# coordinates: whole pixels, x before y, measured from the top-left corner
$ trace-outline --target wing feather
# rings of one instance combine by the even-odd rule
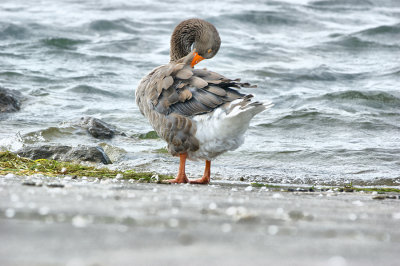
[[[185,116],[191,116],[211,112],[223,104],[228,103],[240,98],[250,97],[249,95],[243,94],[238,91],[241,87],[252,87],[247,83],[240,83],[240,79],[231,80],[217,73],[203,69],[194,69],[190,67],[190,61],[194,54],[190,54],[177,62],[172,62],[163,69],[161,69],[155,73],[160,81],[154,85],[155,91],[152,95],[151,101],[154,105],[154,109],[158,112],[166,115],[174,113]]]

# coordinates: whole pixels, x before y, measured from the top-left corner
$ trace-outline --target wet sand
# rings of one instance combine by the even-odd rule
[[[244,183],[214,183],[208,186],[190,185],[171,185],[136,183],[115,179],[104,180],[92,179],[58,179],[42,177],[18,177],[10,175],[0,177],[0,265],[338,265],[398,265],[400,245],[400,202],[398,194],[382,200],[376,199],[379,194],[358,192],[346,193],[332,191],[324,192],[285,192],[251,187]]]

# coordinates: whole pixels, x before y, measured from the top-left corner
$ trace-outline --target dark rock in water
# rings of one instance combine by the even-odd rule
[[[88,132],[94,137],[100,139],[111,139],[115,134],[124,135],[126,134],[120,132],[113,126],[99,119],[92,117],[82,117],[81,120],[80,126],[87,129]]]
[[[99,163],[108,164],[112,163],[101,147],[93,147],[80,145],[76,147],[66,146],[58,146],[44,145],[42,146],[35,146],[25,147],[15,153],[19,154],[18,155],[32,159],[50,159],[62,161],[85,161]]]
[[[22,94],[18,91],[16,90],[12,90],[1,87],[0,88],[0,112],[12,112],[19,111],[20,109],[20,103],[22,98]]]

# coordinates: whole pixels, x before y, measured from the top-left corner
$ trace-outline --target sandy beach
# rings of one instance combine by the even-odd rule
[[[215,182],[208,186],[151,184],[115,179],[77,178],[50,178],[39,175],[22,177],[10,175],[0,177],[0,231],[2,242],[0,250],[0,265],[7,265],[273,265],[397,265],[400,246],[400,213],[398,193],[340,192],[334,190],[309,192],[291,192],[255,187],[245,183]]]

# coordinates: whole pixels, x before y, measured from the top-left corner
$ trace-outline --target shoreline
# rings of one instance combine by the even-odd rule
[[[0,249],[0,264],[9,265],[161,265],[243,265],[247,264],[258,265],[272,264],[285,265],[396,265],[400,242],[399,213],[400,189],[396,187],[366,186],[334,186],[254,183],[239,181],[212,180],[210,185],[167,184],[162,181],[171,177],[148,173],[103,169],[80,164],[41,159],[32,160],[16,156],[11,153],[0,153],[0,233],[5,244]]]
[[[133,265],[189,265],[242,265],[248,263],[256,266],[272,263],[283,265],[396,265],[400,246],[400,231],[399,193],[359,192],[342,192],[331,190],[311,192],[293,191],[242,184],[230,184],[226,182],[216,182],[206,186],[194,185],[169,185],[139,182],[114,178],[100,179],[90,177],[74,179],[36,175],[19,178],[0,176],[0,233],[5,244],[0,249],[0,263],[6,265],[41,265],[45,264],[60,265]],[[395,194],[396,197],[373,198]]]
[[[168,175],[163,175],[153,172],[138,172],[134,170],[112,170],[106,167],[99,167],[99,165],[92,165],[77,163],[60,161],[45,159],[40,159],[34,160],[22,157],[9,151],[0,152],[0,175],[13,177],[18,176],[22,177],[27,176],[44,176],[71,179],[91,177],[101,179],[105,178],[129,180],[142,183],[164,183],[165,180],[174,178]],[[245,181],[233,181],[215,180],[211,179],[211,184],[234,184],[242,186],[249,185],[255,187],[265,187],[266,189],[287,191],[288,192],[322,192],[330,190],[337,192],[352,192],[356,191],[360,192],[395,193],[400,193],[400,186],[373,186],[369,185],[361,186],[359,185],[355,186],[351,183],[340,185],[301,184],[285,184]]]

